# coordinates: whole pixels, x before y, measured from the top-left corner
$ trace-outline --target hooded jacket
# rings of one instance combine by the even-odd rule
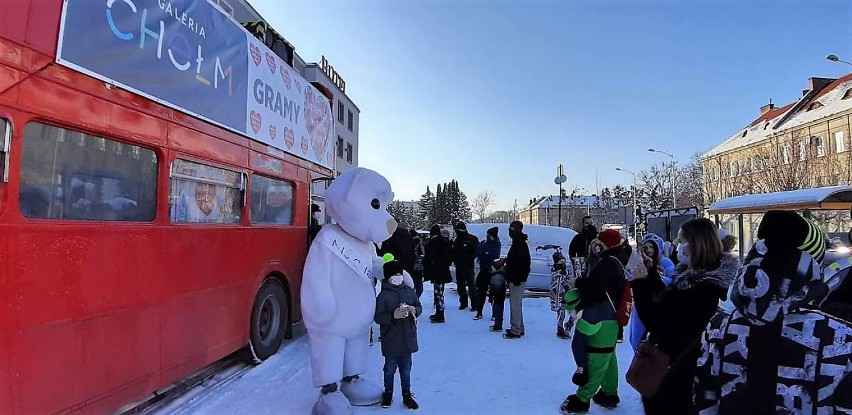
[[[500,257],[502,245],[499,237],[495,237],[492,239],[488,239],[481,241],[477,247],[477,257],[479,265],[479,269],[481,270],[489,271],[490,267],[494,260],[498,259]]]
[[[675,264],[667,257],[663,254],[664,250],[664,242],[662,238],[653,233],[648,233],[642,240],[642,244],[651,241],[657,246],[658,263],[663,272],[662,273],[663,281],[667,286],[671,281],[671,277],[673,277],[675,273]]]
[[[700,415],[723,414],[834,414],[852,410],[852,351],[849,346],[852,341],[852,327],[846,322],[809,308],[820,301],[827,291],[818,264],[808,253],[792,249],[768,249],[761,239],[751,249],[732,289],[734,309],[731,313],[719,313],[709,323],[702,339],[702,347],[695,378],[695,408]]]
[[[404,284],[397,286],[391,285],[387,278],[382,283],[382,288],[376,300],[375,322],[380,325],[382,356],[399,356],[417,352],[418,348],[416,317],[422,313],[422,306],[414,289]],[[393,314],[402,302],[416,308],[415,314],[402,319],[394,319]]]

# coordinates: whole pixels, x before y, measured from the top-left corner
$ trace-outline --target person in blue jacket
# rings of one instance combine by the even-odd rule
[[[476,303],[473,305],[476,312],[474,320],[478,320],[482,319],[484,306],[487,300],[488,291],[492,275],[491,270],[492,263],[500,257],[501,249],[501,242],[498,235],[498,227],[492,227],[487,230],[486,235],[486,239],[478,244],[476,251],[479,267],[479,271],[475,281],[476,291],[477,289]]]
[[[675,266],[673,262],[663,254],[663,246],[664,242],[661,237],[653,233],[647,233],[642,240],[642,252],[653,261],[653,266],[657,267],[661,270],[660,274],[664,285],[668,286],[671,282],[672,278],[675,273]],[[638,349],[639,344],[646,335],[647,331],[638,314],[635,309],[634,303],[630,321],[628,325],[630,338],[630,342],[634,352]]]

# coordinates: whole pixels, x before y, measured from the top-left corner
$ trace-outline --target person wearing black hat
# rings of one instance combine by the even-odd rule
[[[510,339],[518,339],[525,335],[522,303],[527,280],[531,269],[531,258],[527,240],[528,236],[522,232],[523,228],[523,223],[519,221],[512,221],[509,227],[509,235],[512,241],[506,259],[505,279],[509,284],[510,306],[510,320],[511,328],[506,330],[503,338]]]
[[[597,239],[598,231],[594,224],[594,219],[590,216],[586,216],[582,218],[582,227],[569,243],[569,260],[574,261],[578,259],[582,261],[586,259],[589,253],[589,246],[593,240]]]
[[[701,339],[701,351],[694,379],[695,411],[702,414],[823,414],[852,413],[852,352],[849,346],[852,341],[852,323],[814,310],[826,295],[827,287],[823,281],[820,263],[824,257],[825,235],[815,224],[792,211],[770,211],[764,215],[757,233],[758,241],[753,244],[732,289],[731,298],[734,308],[730,313],[720,312],[710,321]]]
[[[380,326],[382,354],[385,358],[384,369],[384,390],[381,403],[382,407],[387,408],[391,405],[393,396],[393,384],[395,372],[399,371],[404,405],[411,409],[418,409],[420,405],[414,400],[411,390],[411,382],[412,354],[418,351],[417,328],[416,319],[422,312],[422,306],[413,288],[404,284],[402,264],[394,259],[383,264],[384,278],[382,282],[381,291],[376,299],[375,322]]]
[[[488,290],[492,276],[490,268],[493,262],[500,257],[501,249],[501,242],[498,235],[498,227],[492,227],[487,230],[486,235],[486,240],[480,242],[477,248],[477,257],[479,265],[479,272],[475,281],[477,292],[477,302],[474,306],[476,313],[474,320],[482,319],[484,306],[487,300]]]
[[[472,311],[476,311],[475,306],[478,302],[477,297],[477,293],[474,282],[474,262],[476,259],[476,251],[479,241],[477,237],[469,233],[464,222],[460,221],[454,225],[455,237],[452,244],[452,255],[455,266],[456,283],[460,301],[459,310],[465,310],[470,303]]]
[[[433,303],[436,309],[435,314],[430,316],[430,321],[434,323],[445,323],[444,302],[444,290],[445,284],[451,282],[452,278],[449,269],[452,261],[451,254],[451,246],[449,241],[446,237],[442,236],[442,230],[440,226],[436,224],[430,228],[430,237],[425,247],[424,262],[424,281],[431,281],[433,284]]]
[[[320,206],[312,202],[311,209],[310,224],[308,230],[309,246],[322,227],[317,216],[321,211]]]
[[[395,232],[386,240],[381,245],[379,251],[379,255],[383,255],[390,252],[402,265],[404,270],[410,275],[414,281],[416,292],[419,285],[420,291],[422,293],[422,277],[418,279],[418,274],[414,268],[416,260],[415,246],[415,242],[408,229],[404,221],[397,220],[398,226]]]

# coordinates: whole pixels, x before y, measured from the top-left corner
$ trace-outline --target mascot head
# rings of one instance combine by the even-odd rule
[[[393,194],[389,182],[382,176],[374,171],[359,167],[345,172],[333,181],[326,191],[325,195],[326,209],[329,216],[349,234],[363,241],[380,243],[389,238],[397,228],[397,224],[386,209],[393,199]]]

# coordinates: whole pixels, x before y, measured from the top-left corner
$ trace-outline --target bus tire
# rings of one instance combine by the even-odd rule
[[[280,282],[270,278],[265,281],[259,289],[252,308],[250,330],[250,350],[255,358],[262,361],[275,354],[278,350],[284,337],[289,318],[290,303],[287,296]]]

